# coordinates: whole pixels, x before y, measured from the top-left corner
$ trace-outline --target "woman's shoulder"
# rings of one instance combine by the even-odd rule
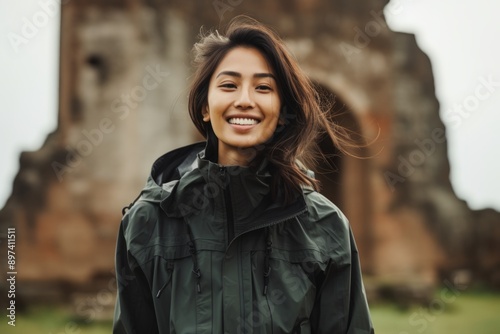
[[[316,221],[321,221],[325,219],[332,219],[341,222],[343,226],[347,228],[349,224],[347,217],[344,214],[339,207],[322,194],[314,190],[310,189],[304,189],[303,192],[308,214],[310,219]]]
[[[139,244],[143,245],[147,244],[156,227],[158,220],[158,203],[153,203],[139,199],[127,212],[123,217],[121,223],[125,239],[128,244]]]
[[[340,247],[345,248],[346,250],[350,248],[350,228],[348,219],[340,209],[326,197],[320,193],[311,189],[305,189],[304,194],[307,210],[300,218],[301,222],[311,235],[317,235],[322,239],[325,246]]]

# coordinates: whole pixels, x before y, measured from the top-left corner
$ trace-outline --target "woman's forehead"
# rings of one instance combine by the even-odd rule
[[[251,47],[235,47],[226,54],[217,67],[214,72],[214,77],[216,78],[222,75],[228,75],[238,77],[248,76],[257,77],[269,77],[274,78],[274,72],[264,56],[258,49]]]

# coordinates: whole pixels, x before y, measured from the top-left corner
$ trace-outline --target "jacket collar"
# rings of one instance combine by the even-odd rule
[[[296,200],[285,206],[282,196],[273,197],[271,190],[272,176],[268,163],[265,159],[257,168],[237,166],[222,166],[205,157],[205,143],[197,143],[170,152],[162,156],[154,163],[151,175],[140,199],[159,203],[166,216],[188,219],[194,216],[214,216],[225,210],[232,210],[234,221],[235,235],[261,226],[263,227],[295,216],[305,211],[306,205],[302,194],[298,194]],[[230,196],[229,204],[225,196]]]

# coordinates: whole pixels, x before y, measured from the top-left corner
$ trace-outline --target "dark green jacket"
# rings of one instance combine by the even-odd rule
[[[280,200],[271,200],[270,184],[273,178],[264,164],[256,170],[248,167],[223,167],[204,158],[204,143],[199,143],[175,150],[160,157],[153,166],[151,175],[140,197],[124,216],[120,228],[116,253],[116,268],[118,284],[118,296],[115,310],[114,333],[163,334],[226,333],[233,334],[282,333],[369,334],[373,331],[362,281],[357,251],[347,219],[338,208],[322,195],[308,188],[289,205],[282,205]]]

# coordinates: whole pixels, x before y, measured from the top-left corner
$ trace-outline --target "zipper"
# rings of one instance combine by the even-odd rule
[[[220,174],[225,186],[224,185],[223,191],[227,217],[227,233],[228,243],[229,245],[234,238],[234,216],[231,197],[229,182],[227,182],[226,167],[220,165]]]
[[[228,250],[234,241],[235,232],[234,231],[234,216],[229,183],[227,179],[226,170],[226,166],[219,166],[219,173],[225,186],[223,189],[224,197],[224,201],[226,209],[227,221],[227,228],[228,246]],[[250,229],[239,235],[239,237],[252,231],[266,227],[275,225],[296,217],[306,212],[308,208],[305,208],[298,211],[293,212],[286,216],[275,220],[269,220],[261,224]],[[244,297],[240,281],[239,291],[240,293],[240,315],[241,319],[245,319],[244,306]],[[241,252],[241,242],[238,243],[237,258],[238,271],[241,278],[243,276],[240,256]],[[224,315],[223,313],[222,322],[224,325]],[[269,302],[266,297],[267,304],[269,308]]]
[[[240,305],[240,316],[244,324],[245,322],[246,324],[245,319],[246,319],[245,314],[245,307],[244,302],[245,304],[244,297],[244,289],[242,288],[243,284],[243,279],[240,279],[239,282]],[[237,260],[238,269],[240,278],[243,278],[243,272],[241,260],[241,238],[238,243]]]

